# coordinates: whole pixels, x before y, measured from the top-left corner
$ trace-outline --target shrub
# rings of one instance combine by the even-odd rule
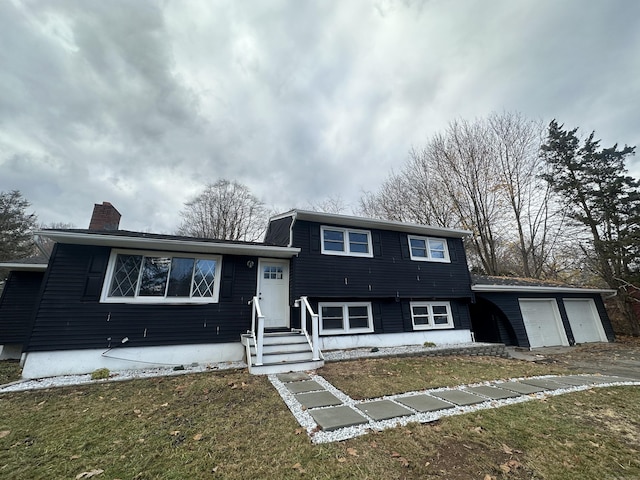
[[[109,378],[110,373],[109,369],[105,368],[101,368],[96,370],[91,373],[91,379],[94,380],[98,380],[105,379]]]
[[[423,346],[426,347],[435,347],[436,345],[436,344],[432,342],[431,342],[428,341],[424,342]]]

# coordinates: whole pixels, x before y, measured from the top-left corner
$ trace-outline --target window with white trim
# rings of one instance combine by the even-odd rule
[[[365,302],[354,302],[340,303],[329,302],[325,303],[319,303],[320,334],[327,335],[335,335],[373,332],[373,322],[371,308],[371,303]]]
[[[409,248],[411,260],[420,261],[425,261],[449,263],[450,260],[447,243],[447,239],[441,238],[423,237],[408,235]]]
[[[373,257],[371,237],[371,232],[364,230],[357,230],[337,227],[321,226],[321,250],[323,254],[332,255],[357,256],[366,257]]]
[[[218,302],[221,256],[210,256],[141,251],[112,250],[102,291],[101,302],[112,303],[213,303]]]
[[[451,312],[451,307],[449,302],[410,302],[413,330],[441,329],[447,329],[454,328],[453,318]]]

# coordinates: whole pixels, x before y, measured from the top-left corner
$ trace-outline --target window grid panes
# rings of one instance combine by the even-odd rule
[[[411,313],[414,329],[421,330],[425,329],[454,328],[453,319],[449,302],[411,302]]]
[[[146,256],[142,254],[117,253],[110,261],[110,273],[105,281],[109,283],[108,293],[103,295],[102,301],[116,302],[120,299],[132,301],[161,302],[165,300],[187,302],[196,299],[205,299],[217,301],[217,271],[220,265],[219,259],[213,258],[181,257],[173,257],[169,255]]]
[[[365,333],[373,331],[373,323],[370,303],[358,303],[348,302],[343,304],[337,303],[319,303],[320,319],[320,333],[327,335],[335,335],[353,333]]]
[[[283,279],[283,266],[265,266],[263,269],[263,279],[275,279],[279,280]]]
[[[128,297],[134,297],[136,292],[142,256],[138,255],[118,255],[116,260],[114,273],[109,296]]]
[[[450,259],[446,239],[423,237],[419,237],[408,235],[410,255],[412,260],[422,261],[443,262],[450,263]]]
[[[371,232],[344,228],[321,226],[322,253],[332,255],[360,256],[365,257],[373,257],[372,251]]]

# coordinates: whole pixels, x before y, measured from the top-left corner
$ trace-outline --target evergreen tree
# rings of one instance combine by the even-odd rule
[[[635,153],[635,147],[626,146],[620,150],[617,144],[609,148],[601,147],[593,132],[581,143],[577,136],[577,129],[568,130],[554,120],[549,125],[547,140],[542,147],[543,156],[551,170],[544,177],[563,199],[569,214],[577,223],[584,226],[588,233],[588,242],[581,246],[591,260],[594,269],[609,287],[617,290],[621,308],[625,315],[634,335],[640,335],[640,324],[634,313],[631,303],[635,300],[629,295],[628,287],[638,283],[640,264],[640,182],[627,175],[625,160]]]
[[[26,211],[30,204],[22,195],[18,190],[7,192],[0,192],[0,261],[5,261],[29,257],[34,254],[34,245],[32,237],[32,232],[36,226],[36,215]]]

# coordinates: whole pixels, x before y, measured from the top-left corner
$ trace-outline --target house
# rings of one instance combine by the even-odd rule
[[[524,345],[533,331],[522,327],[527,317],[514,313],[514,305],[530,307],[523,298],[545,292],[531,292],[519,296],[512,292],[492,292],[471,281],[463,241],[467,231],[348,216],[293,210],[271,218],[264,242],[237,242],[144,233],[118,230],[120,214],[110,203],[96,204],[89,230],[61,229],[38,232],[56,242],[29,314],[21,316],[22,336],[5,336],[5,294],[0,312],[0,344],[19,345],[25,379],[61,374],[90,372],[98,368],[123,369],[247,360],[251,372],[262,373],[317,368],[323,364],[322,351],[333,349],[472,342],[474,329],[491,340]],[[603,328],[610,329],[608,319],[594,298]],[[567,301],[557,306],[564,323]]]
[[[3,289],[0,293],[0,334],[2,341],[0,345],[0,360],[20,358],[23,346],[29,336],[31,320],[37,301],[42,282],[48,263],[48,258],[40,256],[30,258],[1,263],[1,267],[10,270]]]

